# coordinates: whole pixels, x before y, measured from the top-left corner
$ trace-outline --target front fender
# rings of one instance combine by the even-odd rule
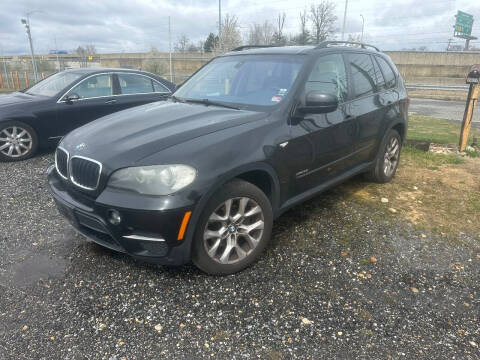
[[[264,162],[256,162],[237,167],[232,169],[220,177],[218,179],[203,195],[198,202],[192,215],[189,226],[184,241],[188,244],[184,244],[182,251],[186,251],[185,258],[190,260],[191,256],[192,245],[194,240],[195,232],[199,219],[212,195],[216,193],[223,185],[243,174],[253,171],[263,171],[270,176],[272,188],[272,207],[274,214],[278,213],[280,201],[280,182],[273,167],[269,164]]]

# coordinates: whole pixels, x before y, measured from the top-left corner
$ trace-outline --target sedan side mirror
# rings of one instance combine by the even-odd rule
[[[71,93],[73,94],[66,95],[64,98],[64,99],[66,102],[70,102],[75,101],[80,99],[80,96],[77,94],[75,93]]]
[[[311,91],[307,93],[305,101],[305,105],[298,108],[298,111],[305,113],[316,113],[318,114],[323,113],[327,113],[335,111],[338,107],[338,100],[337,96],[330,94],[323,93],[319,91]]]

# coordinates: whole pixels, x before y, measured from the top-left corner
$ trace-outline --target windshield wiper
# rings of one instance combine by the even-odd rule
[[[231,109],[240,110],[242,110],[238,107],[237,107],[220,102],[213,101],[208,99],[191,99],[185,98],[187,99],[182,99],[186,102],[202,104],[209,106],[217,106]]]
[[[174,95],[171,95],[170,98],[175,102],[179,102],[183,103],[186,101],[183,99],[179,98]]]

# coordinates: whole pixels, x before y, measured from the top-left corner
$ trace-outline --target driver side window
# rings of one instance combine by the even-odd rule
[[[112,87],[111,74],[102,74],[100,75],[93,76],[84,80],[69,92],[69,95],[76,94],[78,95],[80,99],[85,99],[105,96],[109,96],[113,94]]]
[[[346,102],[348,95],[347,79],[345,67],[342,55],[338,54],[332,54],[320,57],[315,64],[305,85],[305,94],[311,91],[318,91],[327,94],[331,94],[338,97],[339,102]]]

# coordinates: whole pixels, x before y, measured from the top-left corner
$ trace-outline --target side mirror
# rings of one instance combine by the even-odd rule
[[[338,100],[337,96],[330,94],[326,94],[319,91],[311,91],[307,93],[305,101],[305,105],[298,108],[298,111],[305,113],[315,113],[319,114],[322,113],[327,113],[335,111],[338,107]]]
[[[80,96],[78,94],[74,93],[68,95],[67,94],[64,98],[65,101],[71,103],[69,102],[75,101],[80,99]]]

